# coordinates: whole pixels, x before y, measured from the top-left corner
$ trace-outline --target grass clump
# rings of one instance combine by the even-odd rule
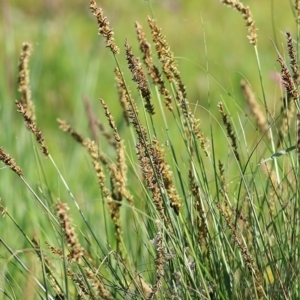
[[[67,143],[82,148],[85,164],[75,161],[76,172],[70,174],[56,159],[52,152],[51,138],[45,138],[38,126],[44,127],[35,110],[29,79],[29,59],[32,47],[30,43],[24,43],[20,54],[18,79],[20,98],[15,104],[32,136],[31,153],[23,153],[35,158],[35,166],[26,166],[25,160],[13,159],[2,146],[0,152],[2,183],[9,175],[10,169],[15,173],[11,180],[22,183],[18,187],[28,206],[35,199],[35,205],[28,215],[17,209],[17,202],[7,208],[8,199],[3,198],[0,205],[2,227],[9,228],[9,234],[0,234],[1,260],[0,299],[242,299],[299,299],[299,217],[300,110],[299,96],[298,37],[294,41],[290,32],[286,32],[288,64],[278,50],[281,93],[279,110],[272,112],[267,100],[258,48],[257,31],[250,9],[237,1],[220,1],[240,12],[247,24],[248,38],[255,55],[262,94],[262,100],[251,85],[251,79],[240,78],[240,99],[232,98],[235,102],[234,110],[224,98],[215,107],[208,94],[210,107],[195,114],[174,54],[156,20],[148,16],[149,31],[155,52],[142,26],[135,21],[136,36],[142,58],[137,57],[128,39],[124,39],[124,47],[118,46],[103,10],[90,0],[90,9],[98,24],[98,29],[114,62],[115,86],[107,86],[120,102],[103,99],[97,102],[84,96],[85,113],[89,127],[85,134],[75,118],[69,121],[57,119],[59,127],[66,135]],[[82,195],[73,194],[69,180],[82,188]],[[120,119],[116,119],[112,110],[117,104],[122,112]],[[295,15],[298,27],[299,4],[296,0]],[[245,116],[241,104],[244,100],[249,114]],[[99,115],[91,108],[99,104]],[[38,185],[32,180],[38,176]],[[55,187],[52,183],[53,177],[57,182]],[[71,153],[61,153],[67,158]]]

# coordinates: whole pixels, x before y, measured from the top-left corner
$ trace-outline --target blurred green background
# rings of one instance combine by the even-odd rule
[[[88,127],[83,100],[84,95],[90,99],[96,116],[105,123],[98,99],[102,98],[106,101],[116,120],[122,135],[122,115],[115,86],[113,70],[115,66],[114,58],[105,45],[102,37],[97,34],[97,24],[89,9],[89,1],[77,0],[71,1],[1,0],[0,35],[1,44],[0,57],[0,143],[24,170],[25,176],[33,186],[43,172],[33,154],[30,136],[25,127],[22,118],[16,111],[14,100],[18,99],[17,84],[18,59],[22,43],[26,41],[33,43],[33,51],[30,61],[30,73],[32,93],[32,99],[36,106],[37,123],[44,135],[51,154],[55,159],[76,197],[88,207],[99,198],[96,180],[86,151],[77,146],[69,137],[58,129],[56,118],[66,119],[80,132],[86,134]],[[127,67],[123,45],[126,38],[133,47],[133,52],[140,56],[133,22],[137,21],[141,24],[151,40],[147,23],[147,16],[153,14],[166,37],[177,59],[182,78],[187,87],[188,97],[192,109],[205,125],[208,119],[207,108],[213,113],[217,108],[218,101],[224,101],[226,106],[236,108],[240,112],[248,112],[239,87],[240,79],[244,78],[250,82],[259,100],[262,101],[262,96],[254,48],[248,41],[245,23],[240,14],[223,5],[217,0],[192,0],[188,1],[172,0],[135,1],[121,0],[97,1],[97,5],[102,7],[115,33],[116,43],[122,49],[118,59],[128,82],[132,79]],[[280,70],[277,60],[276,46],[283,56],[286,52],[285,29],[290,30],[293,36],[297,35],[291,0],[261,1],[250,0],[243,3],[250,6],[258,29],[258,48],[268,105],[271,113],[280,107],[280,86],[271,78],[273,73]],[[27,201],[23,202],[24,196],[22,184],[15,175],[2,168],[0,172],[7,172],[0,179],[0,196],[5,204],[16,214],[23,215],[22,207],[29,215],[31,211]],[[44,189],[42,179],[36,187],[42,195],[48,190],[63,198],[66,193],[62,189],[56,172],[47,170],[48,186]],[[135,85],[131,83],[130,87],[134,97],[139,98]],[[127,150],[131,153],[136,153],[132,144]],[[19,203],[17,208],[11,199],[18,199]],[[91,176],[81,176],[78,184],[78,174],[87,174]],[[209,126],[203,126],[203,130],[209,132]],[[46,169],[48,162],[41,158]],[[39,217],[32,213],[33,218]]]

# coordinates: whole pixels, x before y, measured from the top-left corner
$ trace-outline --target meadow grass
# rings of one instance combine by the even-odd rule
[[[175,56],[180,44],[171,47],[159,22],[153,16],[156,2],[149,2],[150,17],[135,22],[130,29],[134,34],[121,36],[108,19],[106,11],[91,0],[88,13],[95,19],[86,18],[99,33],[94,30],[90,40],[85,36],[83,49],[76,49],[72,35],[66,34],[63,41],[52,40],[66,49],[61,58],[52,61],[51,47],[33,45],[24,41],[15,64],[17,73],[7,68],[5,82],[9,83],[14,75],[18,83],[17,94],[8,83],[2,92],[8,100],[16,95],[17,101],[1,105],[1,144],[0,151],[1,169],[0,236],[1,250],[0,299],[299,299],[299,206],[300,118],[298,54],[300,4],[298,0],[290,6],[293,23],[291,29],[281,32],[275,19],[277,6],[272,7],[274,36],[270,56],[259,48],[260,39],[265,39],[252,13],[262,6],[252,8],[234,0],[223,0],[218,3],[224,13],[230,11],[230,21],[247,24],[238,39],[241,49],[251,49],[243,59],[251,76],[238,73],[232,64],[234,76],[212,65],[209,49],[211,28],[203,31],[204,55],[206,62],[200,70],[206,77],[204,91],[200,91],[201,104],[188,98],[197,90],[186,83],[183,69],[195,59],[194,54],[184,59]],[[227,39],[219,35],[215,44],[224,60],[238,60],[230,41],[234,36],[235,27],[231,24]],[[275,58],[276,70],[272,84],[267,79],[269,58]],[[50,69],[45,83],[39,78],[43,63]],[[66,59],[72,61],[72,87],[68,81]],[[89,59],[98,51],[102,51],[101,62]],[[88,42],[93,45],[88,55],[83,50]],[[41,32],[33,27],[32,31],[42,38]],[[54,89],[58,80],[60,96]],[[178,30],[167,26],[166,31]]]

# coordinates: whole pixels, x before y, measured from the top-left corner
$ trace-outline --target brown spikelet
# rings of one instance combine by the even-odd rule
[[[23,175],[23,172],[21,168],[15,163],[14,159],[10,157],[8,153],[6,153],[4,149],[1,146],[0,149],[0,161],[1,161],[6,165],[13,171],[18,175],[21,176]]]
[[[297,24],[300,24],[300,2],[299,0],[295,0],[295,4],[296,16],[296,20]]]
[[[55,292],[59,299],[62,299],[58,297],[64,297],[63,296],[63,292],[60,287],[54,275],[53,266],[50,259],[42,252],[39,242],[36,236],[34,236],[31,240],[34,246],[35,246],[35,250],[43,264],[46,275],[51,286]],[[51,253],[57,254],[57,252],[62,253],[62,251],[57,249],[56,247],[52,246],[46,242],[47,247],[53,252]],[[63,254],[59,255],[60,258],[63,258]]]
[[[153,41],[155,45],[156,51],[159,59],[163,67],[163,71],[167,79],[171,83],[175,86],[176,95],[176,99],[182,112],[184,118],[183,122],[187,132],[192,132],[201,142],[201,146],[204,150],[207,156],[208,155],[207,146],[203,133],[200,129],[200,122],[194,115],[191,111],[188,103],[186,89],[184,84],[181,78],[176,61],[175,61],[173,52],[170,49],[170,47],[162,33],[160,28],[159,28],[154,20],[148,17],[148,21],[150,28]]]
[[[233,152],[237,160],[240,162],[239,154],[237,150],[237,144],[236,137],[232,128],[232,125],[229,119],[227,114],[224,111],[223,105],[220,101],[218,104],[219,112],[220,112],[222,117],[223,123],[225,125],[227,133],[227,135],[229,138],[231,142],[231,147],[232,145]]]
[[[59,122],[59,127],[62,131],[67,132],[73,137],[73,139],[82,145],[84,145],[85,141],[85,139],[70,126],[66,121],[59,119],[57,119],[58,124]]]
[[[63,251],[60,249],[52,245],[50,245],[46,240],[45,243],[49,249],[50,249],[52,253],[60,257],[61,258],[63,258]]]
[[[86,271],[87,278],[88,278],[91,283],[92,286],[97,292],[98,299],[111,300],[113,300],[114,299],[109,291],[105,288],[104,284],[100,281],[96,275],[91,269],[87,268]]]
[[[155,238],[156,258],[155,260],[156,276],[154,285],[152,287],[152,291],[147,299],[147,300],[151,300],[155,298],[155,296],[161,287],[164,274],[164,267],[166,259],[166,253],[165,248],[163,244],[163,235],[161,231],[162,230],[159,230]]]
[[[154,108],[151,102],[151,96],[147,80],[141,65],[140,60],[133,55],[132,50],[127,41],[126,39],[125,45],[126,57],[128,64],[129,69],[133,75],[133,81],[137,82],[138,88],[139,92],[140,91],[142,96],[145,101],[145,106],[146,110],[150,115],[154,115]]]
[[[105,116],[106,116],[109,122],[110,127],[112,128],[114,133],[114,137],[117,143],[120,143],[121,139],[118,132],[115,122],[108,108],[108,107],[103,99],[100,99],[100,101],[105,112]]]
[[[180,86],[181,80],[176,61],[175,61],[173,52],[170,49],[170,47],[167,42],[165,37],[162,33],[161,29],[157,25],[154,19],[148,17],[148,23],[150,27],[152,38],[155,45],[156,51],[159,59],[163,67],[163,71],[167,78],[169,82],[174,82],[177,80]],[[186,94],[185,89],[182,83],[181,90],[184,98],[186,98]]]
[[[161,178],[163,186],[165,189],[167,193],[170,203],[170,205],[173,209],[178,216],[181,206],[182,206],[180,198],[173,182],[172,176],[172,172],[169,170],[169,166],[166,161],[164,157],[163,150],[159,144],[158,140],[155,137],[153,140],[153,151],[154,149],[153,158],[154,165],[158,177]]]
[[[255,23],[253,19],[252,14],[248,6],[244,6],[242,3],[237,0],[220,0],[223,4],[227,5],[238,11],[243,17],[246,23],[246,27],[248,28],[248,36],[247,36],[250,43],[251,44],[255,46],[256,44],[257,46],[257,32],[256,34],[257,29],[255,25]]]
[[[224,166],[223,164],[219,159],[218,163],[218,167],[220,179],[220,187],[219,192],[222,197],[226,207],[227,204],[227,197],[226,199],[227,191],[225,179],[224,170]]]
[[[153,83],[159,87],[159,91],[164,98],[166,107],[171,111],[173,110],[172,105],[172,98],[169,91],[168,90],[165,86],[165,84],[161,75],[157,67],[154,65],[152,57],[151,46],[147,41],[144,33],[141,26],[138,22],[135,23],[137,34],[138,40],[140,45],[140,49],[143,54],[144,54],[143,59],[144,62],[147,68],[149,76],[152,78]]]
[[[241,80],[240,85],[242,89],[245,98],[250,108],[252,115],[255,117],[258,128],[263,135],[266,135],[267,138],[270,139],[269,127],[265,116],[256,100],[256,98],[251,88],[248,83],[244,80]]]
[[[290,72],[285,63],[282,57],[279,54],[278,59],[279,64],[280,62],[281,70],[281,74],[282,82],[285,88],[286,92],[287,95],[291,95],[294,100],[298,99],[299,98],[299,94],[294,84],[293,78],[290,73]]]
[[[59,201],[57,202],[56,208],[61,227],[63,231],[67,244],[71,249],[70,254],[69,252],[68,258],[71,262],[74,261],[78,262],[81,258],[83,255],[83,249],[80,245],[70,219],[67,213],[69,209],[68,205]]]
[[[191,192],[195,199],[194,202],[195,211],[197,212],[196,221],[197,228],[198,234],[198,241],[201,248],[202,252],[209,251],[207,241],[208,233],[208,229],[206,221],[206,217],[200,194],[200,188],[196,182],[195,177],[193,171],[192,164],[189,170],[189,183]]]
[[[89,296],[91,299],[96,300],[97,298],[92,292],[88,286],[87,288],[85,281],[83,280],[75,273],[69,268],[67,270],[67,274],[70,279],[75,283],[77,288],[85,295]]]
[[[7,215],[7,212],[5,208],[1,203],[1,197],[0,199],[0,212],[3,218]]]
[[[105,197],[109,196],[110,195],[109,191],[105,188],[105,175],[102,167],[99,162],[99,157],[98,148],[95,143],[95,142],[88,139],[85,140],[85,145],[87,148],[92,159],[94,168],[95,169],[98,180],[98,183],[100,188],[103,192]]]
[[[231,219],[221,206],[220,203],[216,203],[216,205],[219,211],[225,220],[227,226],[230,230],[231,231],[234,242],[240,250],[243,258],[248,270],[250,273],[254,278],[257,299],[262,300],[264,299],[264,291],[262,285],[262,276],[254,262],[253,258],[252,257],[247,248],[242,241],[238,236],[234,225],[232,224]],[[253,296],[255,295],[253,291]]]
[[[287,44],[288,52],[290,60],[290,65],[292,72],[293,76],[293,80],[296,87],[298,87],[300,83],[300,78],[299,67],[297,61],[296,53],[295,48],[293,42],[293,40],[289,31],[286,31]]]
[[[22,44],[22,48],[19,59],[19,63],[18,84],[18,91],[20,92],[21,96],[19,101],[23,106],[26,111],[29,118],[34,122],[35,120],[35,111],[34,106],[31,100],[30,80],[29,77],[29,58],[31,54],[32,49],[32,45],[26,42]]]
[[[114,71],[116,75],[117,90],[119,95],[119,99],[121,106],[123,109],[123,113],[124,119],[127,125],[128,127],[130,123],[128,113],[128,104],[126,99],[128,96],[129,91],[128,91],[124,82],[123,77],[119,69],[119,68],[115,67]],[[130,94],[129,97],[131,97]]]
[[[21,102],[16,101],[17,110],[23,117],[27,127],[29,131],[31,131],[34,135],[36,139],[36,140],[40,146],[43,153],[47,158],[49,156],[49,152],[42,134],[41,130],[38,129],[34,121],[29,114],[26,109]]]
[[[163,200],[159,184],[158,183],[158,177],[156,176],[155,169],[153,161],[153,157],[154,149],[149,140],[146,128],[142,125],[139,119],[135,101],[127,94],[126,98],[126,102],[128,107],[128,115],[131,122],[136,132],[138,140],[136,147],[138,159],[139,159],[142,172],[147,188],[152,192],[152,196],[154,204],[158,212],[160,217],[165,223],[165,224],[169,224],[170,222],[167,218],[164,212]]]
[[[19,86],[18,90],[21,94],[21,98],[20,101],[14,101],[17,107],[17,111],[23,116],[24,120],[29,131],[33,133],[42,150],[43,154],[47,157],[50,156],[43,137],[41,131],[37,127],[35,123],[35,117],[34,106],[31,100],[31,94],[29,80],[29,69],[28,65],[29,57],[31,53],[31,44],[27,43],[23,43],[19,61],[19,71],[18,82]]]
[[[175,60],[173,52],[170,49],[170,47],[160,29],[157,25],[154,19],[148,18],[148,23],[150,27],[151,31],[152,38],[155,45],[156,51],[159,59],[162,65],[164,73],[169,82],[174,84],[176,87],[176,97],[182,110],[184,115],[187,116],[188,114],[188,109],[186,89],[184,84],[183,84],[177,64]]]
[[[144,147],[143,147],[141,143],[137,143],[136,147],[137,151],[137,153],[140,163],[143,176],[146,183],[147,188],[152,192],[152,195],[155,207],[158,212],[161,219],[162,220],[166,220],[166,217],[164,211],[163,205],[163,201],[157,182],[151,161],[151,158],[148,157]]]
[[[84,143],[86,148],[87,148],[92,159],[94,168],[96,172],[97,177],[99,186],[103,194],[103,197],[107,202],[110,208],[110,212],[115,228],[115,233],[119,250],[122,252],[122,228],[120,222],[120,209],[123,193],[131,205],[133,205],[131,196],[124,185],[125,185],[126,181],[120,176],[120,172],[113,163],[108,166],[111,172],[112,186],[117,186],[117,190],[113,189],[111,192],[105,185],[105,175],[102,167],[99,162],[100,160],[97,146],[96,146],[94,141],[91,141],[87,138]],[[113,180],[117,180],[114,184]],[[122,158],[119,159],[122,160]]]
[[[106,42],[106,46],[111,50],[114,55],[119,54],[119,49],[116,44],[114,38],[114,33],[112,29],[110,29],[109,24],[106,17],[105,17],[102,9],[97,7],[96,1],[92,0],[90,2],[90,8],[93,14],[96,18],[98,23],[98,28],[100,36],[101,35],[105,38]]]
[[[123,196],[132,206],[133,204],[133,198],[128,190],[126,186],[127,184],[127,166],[125,158],[125,148],[124,143],[121,139],[119,135],[118,131],[113,118],[109,111],[107,106],[103,100],[101,102],[105,110],[105,114],[109,121],[110,125],[113,130],[116,144],[115,146],[117,155],[117,165],[113,164],[109,164],[108,166],[111,172],[111,175],[113,190],[112,192],[114,200],[121,201]]]

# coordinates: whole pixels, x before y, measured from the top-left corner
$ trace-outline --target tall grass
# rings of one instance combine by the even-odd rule
[[[257,29],[249,8],[238,1],[220,1],[237,11],[246,23],[248,38],[257,61],[257,76],[260,80],[262,98],[251,88],[251,80],[242,79],[240,85],[242,101],[230,95],[233,105],[222,99],[216,106],[209,100],[210,106],[196,115],[173,52],[156,20],[148,16],[149,37],[137,21],[135,27],[141,59],[128,40],[117,46],[113,31],[103,10],[90,0],[90,9],[98,24],[98,31],[114,61],[115,85],[106,87],[115,91],[119,101],[99,100],[100,113],[93,111],[91,103],[98,101],[85,96],[84,101],[86,110],[82,112],[88,120],[89,127],[87,131],[76,124],[76,116],[69,120],[57,119],[59,128],[66,134],[62,142],[81,148],[86,164],[60,165],[51,150],[60,145],[53,145],[40,129],[44,121],[36,115],[33,94],[30,87],[30,58],[35,53],[30,43],[25,42],[21,49],[18,78],[19,92],[16,109],[30,133],[31,139],[24,132],[18,147],[31,142],[31,152],[23,155],[35,157],[35,165],[26,165],[26,160],[13,159],[4,145],[0,148],[2,189],[19,189],[21,199],[2,199],[0,206],[1,214],[1,260],[0,299],[272,299],[299,299],[299,201],[300,119],[298,52],[298,37],[286,32],[286,57],[278,50],[278,65],[281,70],[277,83],[282,89],[282,96],[276,100],[282,108],[274,112],[267,101],[258,42]],[[299,27],[300,4],[297,0],[294,10],[296,27]],[[70,179],[83,190],[81,195],[73,194]],[[116,121],[112,112],[117,105],[122,114],[121,120]],[[29,172],[36,172],[36,183],[26,179]],[[7,201],[14,201],[13,209],[6,209]],[[248,114],[240,107],[243,100],[247,107]],[[120,58],[126,56],[126,65]],[[61,153],[66,157],[73,153]],[[53,178],[58,181],[53,186]]]

